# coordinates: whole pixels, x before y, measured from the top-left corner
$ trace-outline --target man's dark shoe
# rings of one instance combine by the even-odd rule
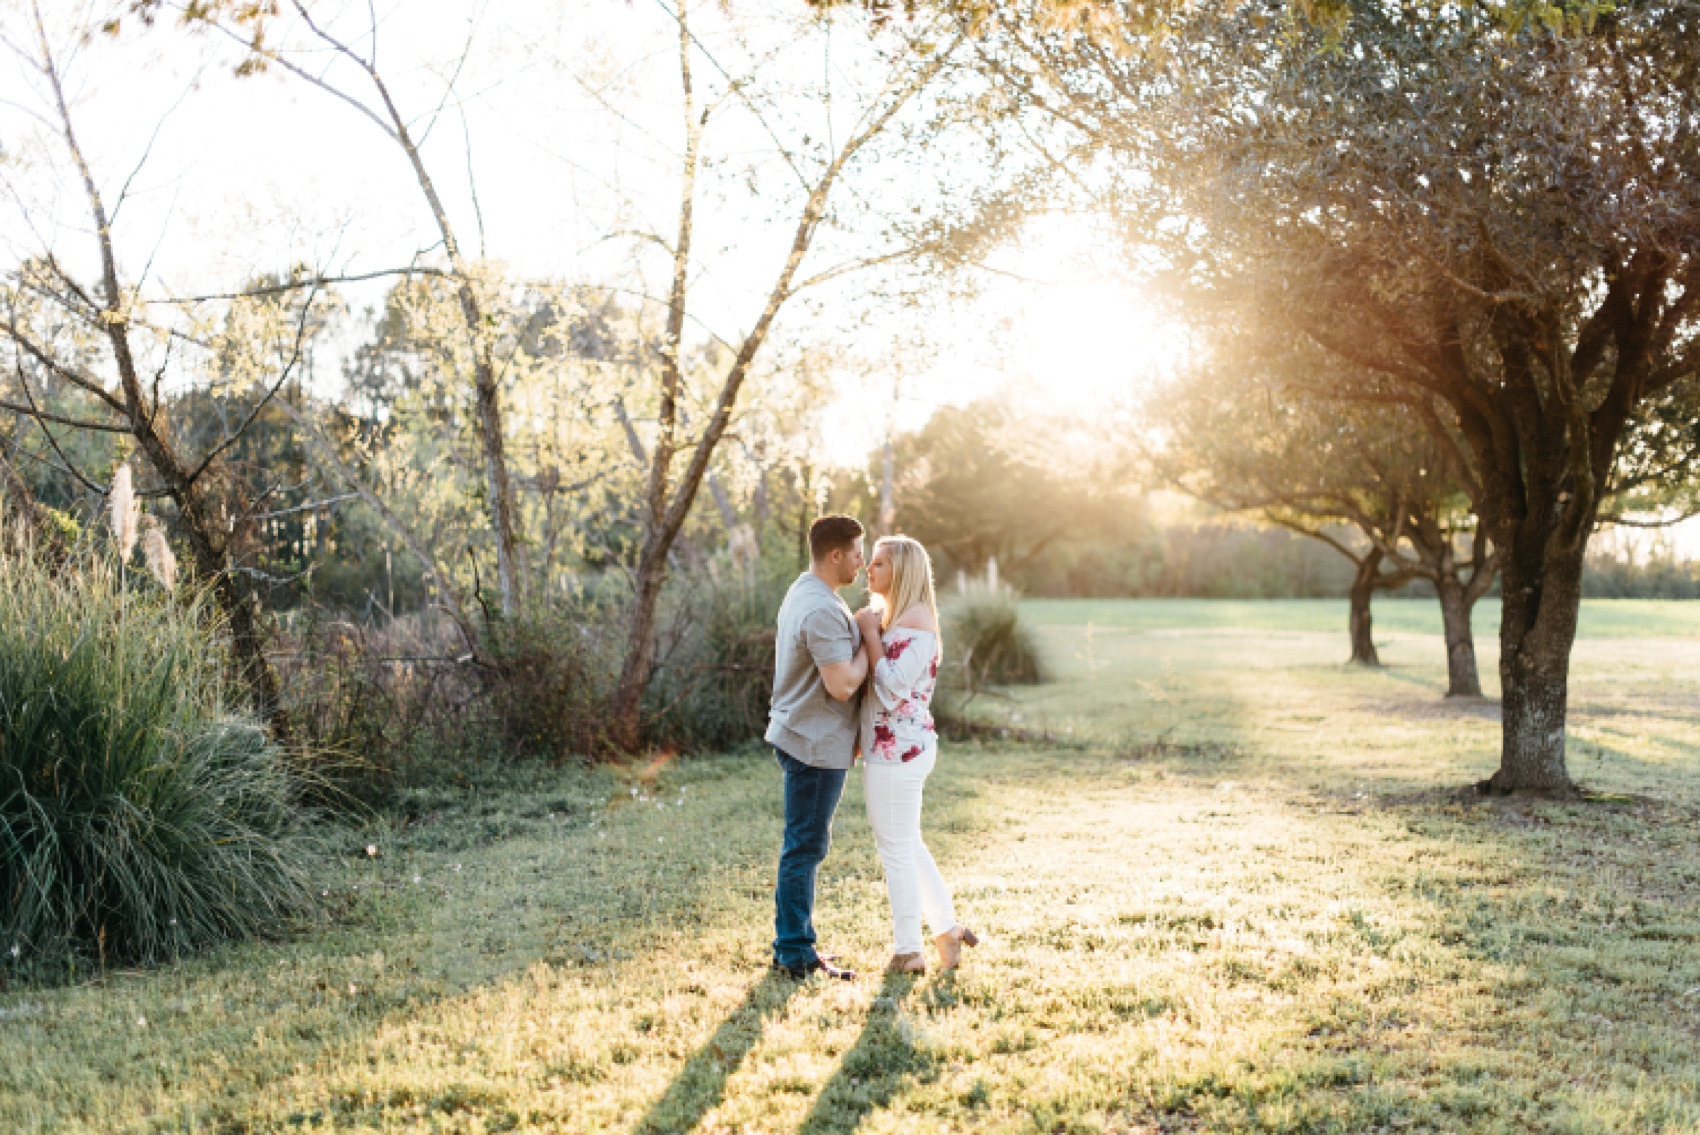
[[[789,966],[774,962],[771,967],[796,980],[804,980],[816,972],[830,978],[853,982],[857,976],[855,971],[837,966],[823,958],[817,957],[814,961],[800,966]]]

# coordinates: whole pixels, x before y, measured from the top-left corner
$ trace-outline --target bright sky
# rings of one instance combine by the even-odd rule
[[[1053,225],[1034,239],[997,257],[994,263],[1006,274],[992,278],[978,297],[957,307],[946,327],[930,329],[933,342],[924,367],[901,378],[898,428],[917,429],[940,405],[959,405],[1010,383],[1019,395],[1047,413],[1087,417],[1126,401],[1128,393],[1173,363],[1183,349],[1179,333],[1164,321],[1138,288],[1090,259],[1090,227],[1074,223]],[[868,415],[834,453],[841,461],[855,461],[877,444],[881,421]]]
[[[669,237],[676,206],[679,88],[672,17],[656,0],[393,0],[378,5],[380,63],[404,107],[422,122],[440,101],[470,33],[472,49],[423,149],[464,244],[506,262],[521,276],[622,283],[658,294],[665,259],[630,232],[653,231]],[[62,30],[78,12],[102,14],[107,4],[70,0],[50,10],[84,145],[110,203],[139,166],[115,226],[125,271],[153,295],[231,289],[255,273],[304,261],[347,273],[404,264],[438,239],[404,158],[367,118],[301,80],[277,73],[246,81],[231,78],[229,46],[209,38],[196,43],[170,27],[72,49]],[[1172,357],[1175,343],[1136,292],[1103,264],[1087,223],[1052,221],[996,262],[1008,274],[990,278],[980,298],[920,317],[898,308],[875,312],[856,344],[874,373],[846,374],[832,456],[849,462],[868,452],[884,427],[893,382],[902,390],[897,423],[913,428],[940,404],[958,404],[1015,381],[1046,405],[1089,410]],[[704,181],[693,306],[704,325],[729,338],[751,324],[795,222],[795,188],[754,119],[728,114],[712,124],[704,144],[727,173]],[[1,76],[0,143],[12,182],[58,220],[32,233],[11,223],[0,230],[10,256],[34,254],[46,242],[69,262],[92,269],[86,216],[74,182],[45,178],[36,156],[55,146],[28,114],[44,108],[41,86],[30,88],[20,72]],[[790,48],[766,122],[788,138],[843,135],[878,64],[854,25]],[[925,188],[930,173],[887,166],[846,184],[852,203]],[[744,53],[716,5],[704,3],[696,25],[704,46],[730,72]],[[326,26],[364,47],[368,8],[361,3],[315,5]],[[827,235],[809,265],[815,271],[859,251],[857,237]],[[758,16],[742,33],[759,44],[776,42],[796,21]],[[9,38],[28,41],[18,0],[0,0]],[[325,72],[339,86],[372,101],[361,77],[346,66]],[[699,91],[725,85],[699,58]],[[791,331],[808,336],[802,309],[793,309]]]
[[[481,247],[527,278],[624,283],[658,294],[655,247],[629,234],[644,230],[668,235],[675,209],[680,134],[674,21],[659,0],[378,0],[380,64],[405,109],[421,127],[439,103],[444,107],[424,145],[426,159],[468,250]],[[65,29],[129,8],[118,0],[56,0],[46,7],[82,141],[110,207],[129,186],[115,223],[123,272],[153,295],[229,290],[259,273],[303,262],[346,273],[403,265],[438,239],[404,157],[367,118],[306,82],[281,74],[235,80],[229,44],[169,28],[75,45]],[[825,457],[860,463],[884,435],[896,386],[898,428],[918,428],[933,411],[1013,384],[1043,410],[1077,413],[1086,422],[1176,361],[1181,337],[1124,276],[1114,250],[1085,219],[1060,217],[1032,228],[1022,246],[1000,252],[978,298],[938,310],[850,311],[863,320],[847,337],[862,361],[843,377]],[[692,304],[703,325],[729,338],[751,324],[796,221],[795,184],[773,156],[771,140],[748,115],[717,117],[704,141],[724,176],[704,179]],[[44,89],[18,65],[0,70],[0,255],[15,260],[48,249],[92,275],[88,214],[45,113]],[[878,65],[856,27],[788,47],[766,123],[788,138],[843,136]],[[926,193],[932,171],[896,164],[845,183],[855,202]],[[703,46],[730,72],[746,56],[717,4],[700,0],[696,28]],[[315,3],[325,26],[365,47],[368,3]],[[758,47],[795,30],[796,17],[733,9]],[[1700,521],[1666,531],[1610,537],[1628,548],[1668,539],[1684,554],[1700,554]],[[0,0],[0,26],[10,44],[30,48],[29,0]],[[858,251],[855,233],[822,239],[809,271]],[[370,102],[370,91],[347,66],[323,73]],[[809,337],[807,308],[792,308],[791,332]],[[699,58],[699,91],[725,83]],[[350,298],[371,304],[384,287],[377,283]],[[818,333],[843,340],[846,330],[824,319]],[[470,39],[452,99],[443,94]]]

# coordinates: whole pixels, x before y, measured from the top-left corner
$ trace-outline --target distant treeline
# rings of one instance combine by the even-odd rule
[[[1603,552],[1590,552],[1584,577],[1584,595],[1593,598],[1700,599],[1700,563],[1679,558],[1667,551],[1643,560],[1630,560]]]
[[[1025,564],[1003,569],[1005,577],[1027,594],[1039,596],[1124,597],[1294,598],[1344,595],[1352,579],[1352,566],[1342,556],[1318,542],[1281,530],[1222,524],[1204,524],[1147,529],[1134,541],[1119,543],[1072,540],[1051,545]]]
[[[1084,444],[1010,399],[995,397],[937,411],[922,429],[895,437],[889,467],[883,451],[871,455],[867,468],[843,476],[833,488],[829,505],[873,520],[889,500],[894,526],[928,544],[946,586],[960,573],[979,575],[994,557],[1001,577],[1028,595],[1050,597],[1193,597],[1247,599],[1346,596],[1353,576],[1352,562],[1320,540],[1209,511],[1170,494],[1148,494],[1140,489],[1141,472],[1110,450],[1080,459]],[[1588,559],[1583,591],[1588,597],[1700,599],[1700,563],[1680,559],[1666,548],[1629,557],[1597,544]],[[1397,593],[1426,596],[1433,588],[1420,580]],[[1330,533],[1349,545],[1364,538],[1343,529]]]
[[[1257,529],[1225,524],[1204,524],[1153,530],[1137,542],[1121,545],[1070,543],[1049,549],[1015,571],[1000,569],[1006,577],[1028,595],[1051,597],[1182,597],[1230,599],[1344,597],[1352,580],[1352,565],[1342,556],[1319,542],[1279,529]],[[1680,559],[1668,551],[1630,560],[1602,550],[1589,554],[1583,592],[1589,598],[1700,599],[1700,562]],[[1394,594],[1431,595],[1433,588],[1419,580]]]

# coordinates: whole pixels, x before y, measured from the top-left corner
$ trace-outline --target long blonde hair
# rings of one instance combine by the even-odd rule
[[[924,603],[932,615],[936,627],[940,625],[930,556],[922,544],[909,536],[893,535],[880,538],[874,546],[875,555],[883,547],[890,551],[892,573],[891,584],[886,595],[882,597],[881,630],[889,630],[894,620],[915,604]]]

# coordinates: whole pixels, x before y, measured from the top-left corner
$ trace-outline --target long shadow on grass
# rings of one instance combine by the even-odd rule
[[[688,1061],[636,1128],[637,1132],[671,1132],[683,1135],[694,1130],[723,1097],[726,1083],[760,1039],[768,1020],[778,1015],[800,986],[797,980],[771,970],[749,990],[742,1002]]]
[[[902,1011],[902,1004],[914,987],[915,978],[904,975],[887,975],[858,1039],[817,1098],[814,1107],[798,1129],[797,1135],[851,1135],[869,1113],[888,1104],[907,1083],[925,1081],[938,1075],[937,1058],[916,1047],[912,1024]]]
[[[1429,674],[1421,674],[1408,671],[1397,665],[1388,665],[1384,664],[1369,672],[1380,678],[1389,679],[1415,686],[1439,696],[1443,695],[1446,685],[1444,681]]]

